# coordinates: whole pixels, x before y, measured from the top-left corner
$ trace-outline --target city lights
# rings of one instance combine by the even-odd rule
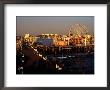
[[[69,25],[66,31],[66,33],[62,34],[54,33],[50,33],[44,32],[37,34],[39,33],[35,33],[33,34],[27,33],[23,35],[19,36],[17,34],[16,39],[16,73],[19,74],[94,74],[94,35],[89,32],[89,29],[87,25],[85,24],[75,23],[77,24],[73,24]]]

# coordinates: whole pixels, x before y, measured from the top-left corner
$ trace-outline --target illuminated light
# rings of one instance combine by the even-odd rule
[[[29,38],[29,34],[25,34],[24,38]]]
[[[25,60],[22,60],[22,64],[24,61]]]
[[[36,51],[37,51],[37,49],[33,49]]]
[[[61,66],[60,68],[59,66],[58,70],[62,70]]]
[[[85,37],[85,41],[84,42],[86,47],[86,41],[87,41]]]
[[[43,58],[44,60],[48,60],[44,57]]]
[[[25,55],[21,56],[24,57],[24,56]]]
[[[44,34],[48,36],[50,35],[48,34]]]
[[[56,68],[60,68],[59,67],[56,63]]]
[[[41,56],[43,55],[39,54],[40,57],[43,57]]]
[[[54,34],[49,34],[52,36]]]
[[[56,68],[59,70],[62,70],[61,66],[60,68],[59,65],[56,64]]]
[[[24,69],[23,68],[23,67],[19,67],[18,70]]]

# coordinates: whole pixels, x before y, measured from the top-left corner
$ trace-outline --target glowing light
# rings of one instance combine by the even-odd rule
[[[60,68],[59,66],[58,70],[62,70],[61,66]]]
[[[21,56],[24,57],[24,54]]]
[[[24,61],[25,60],[22,60],[22,64]]]
[[[85,39],[85,47],[86,45],[86,37]]]
[[[24,38],[28,38],[29,36],[29,34],[25,34]]]
[[[43,55],[39,54],[40,57],[43,57],[41,56]]]
[[[56,68],[59,70],[62,70],[61,66],[60,68],[59,65],[56,64]]]
[[[60,68],[59,67],[56,63],[56,68]]]
[[[37,49],[33,49],[36,51],[37,51]]]
[[[48,60],[44,57],[43,58],[44,60]]]

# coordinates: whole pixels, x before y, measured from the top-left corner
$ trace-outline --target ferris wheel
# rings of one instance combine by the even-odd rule
[[[82,24],[74,24],[76,25],[73,25],[70,27],[70,31],[73,31],[73,35],[79,35],[77,36],[84,35],[88,34],[88,31],[87,26],[86,26]]]

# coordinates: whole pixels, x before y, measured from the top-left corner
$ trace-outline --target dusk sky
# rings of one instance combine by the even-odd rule
[[[85,24],[83,25],[87,26],[89,34],[94,34],[94,17],[92,16],[17,16],[16,18],[17,22],[16,20],[17,24],[16,23],[17,27],[17,35],[25,35],[23,34],[28,33],[32,35],[36,35],[44,33],[55,33],[63,35],[68,33],[70,27],[73,26],[75,25],[73,24]]]

